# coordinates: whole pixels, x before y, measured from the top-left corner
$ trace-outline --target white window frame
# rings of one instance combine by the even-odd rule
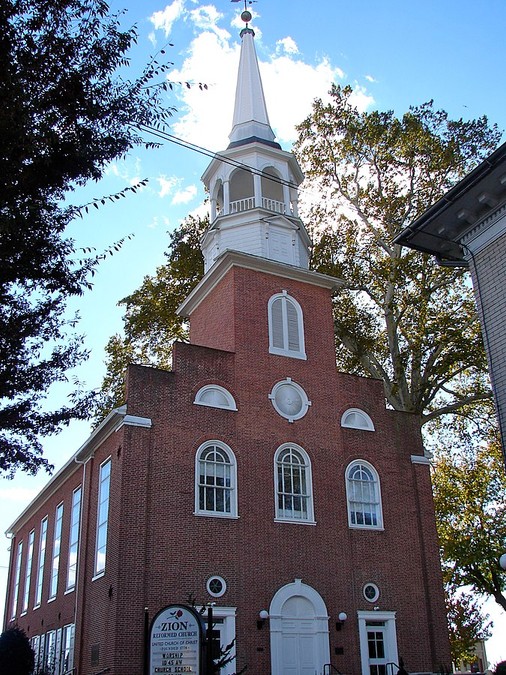
[[[34,609],[41,606],[42,598],[44,575],[45,557],[47,542],[48,516],[45,516],[41,521],[39,540],[38,562],[37,569],[37,578],[35,592],[35,600]]]
[[[385,657],[387,662],[398,664],[399,660],[397,647],[396,624],[396,612],[388,611],[372,610],[374,611],[358,611],[357,613],[359,628],[359,635],[362,675],[370,675],[369,652],[367,634],[368,622],[384,622],[385,634]]]
[[[80,525],[82,494],[82,486],[79,486],[73,491],[72,498],[69,533],[68,555],[66,591],[74,590],[76,584],[80,535]]]
[[[375,430],[374,424],[372,420],[368,414],[364,411],[360,409],[356,408],[350,408],[344,412],[341,418],[341,426],[347,428],[351,428],[359,430],[366,431],[374,432]],[[363,424],[358,425],[355,423],[348,421],[354,416],[358,417],[363,423]]]
[[[49,597],[48,601],[52,600],[56,597],[58,588],[59,567],[61,548],[62,524],[63,522],[64,506],[62,501],[61,503],[57,505],[55,512],[55,521],[53,539],[53,547],[51,571]]]
[[[27,557],[26,562],[25,573],[24,588],[22,609],[22,613],[26,613],[28,609],[29,605],[30,586],[32,573],[33,558],[34,546],[35,530],[31,530],[28,537]]]
[[[281,522],[303,524],[315,525],[314,514],[312,479],[311,462],[308,454],[302,447],[294,443],[285,443],[278,448],[274,456],[274,482],[275,504],[275,522]],[[300,498],[305,500],[306,504],[306,517],[287,516],[279,506],[280,493],[279,488],[278,474],[280,467],[279,457],[288,450],[292,450],[301,457],[304,463],[302,466],[304,472],[305,484],[305,493],[289,493],[285,491],[284,494],[288,497]],[[291,468],[296,465],[290,464]]]
[[[228,410],[237,411],[236,403],[234,398],[228,390],[221,386],[216,384],[209,384],[200,388],[195,397],[194,404],[204,406]],[[217,391],[226,399],[226,403],[222,404],[205,401],[204,398],[206,394],[213,391]]]
[[[15,619],[17,615],[17,606],[19,593],[19,589],[21,577],[21,568],[23,549],[23,540],[20,540],[17,546],[16,555],[16,563],[14,577],[14,584],[12,600],[11,611],[11,620]]]
[[[105,573],[107,550],[108,524],[110,500],[110,485],[112,470],[112,465],[111,456],[100,464],[99,476],[96,529],[95,544],[94,567],[94,578],[101,576]],[[108,474],[103,476],[107,467]]]
[[[346,493],[347,499],[348,521],[349,527],[354,529],[383,530],[383,521],[382,504],[380,480],[378,473],[372,464],[362,459],[355,459],[347,467],[345,473]],[[376,504],[376,508],[377,524],[357,523],[353,522],[353,512],[351,506],[352,499],[349,474],[353,469],[360,465],[370,472],[373,477],[373,481],[369,481],[374,485],[376,500],[373,504]]]
[[[237,464],[235,456],[231,448],[223,442],[216,440],[209,440],[204,443],[198,448],[195,459],[195,509],[194,514],[222,518],[237,518]],[[204,452],[213,446],[227,456],[229,461],[225,465],[229,467],[230,486],[224,486],[229,492],[230,511],[208,510],[200,507],[200,497],[201,487],[203,488],[207,486],[200,483],[200,473],[201,457]],[[208,484],[208,488],[213,488],[213,484]],[[220,490],[222,486],[214,486]]]
[[[69,624],[63,627],[61,657],[61,663],[62,673],[67,673],[73,670],[74,662],[74,648],[75,624]]]
[[[301,307],[297,300],[288,294],[285,289],[281,293],[275,294],[269,299],[268,306],[269,349],[269,353],[294,358],[306,360],[304,332],[303,312]],[[274,303],[281,299],[282,315],[282,329],[283,347],[274,346],[274,331],[272,310]],[[299,346],[298,350],[290,349],[289,344],[289,335],[287,309],[288,302],[292,305],[296,312],[297,318],[297,326]]]

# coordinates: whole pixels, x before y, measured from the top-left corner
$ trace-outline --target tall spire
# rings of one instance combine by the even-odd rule
[[[276,139],[269,122],[263,89],[254,42],[254,31],[246,25],[240,34],[242,39],[240,59],[236,91],[232,131],[229,137],[231,147],[257,141],[273,144]],[[251,21],[251,13],[246,9],[240,16],[246,22]],[[281,147],[277,143],[275,147]]]

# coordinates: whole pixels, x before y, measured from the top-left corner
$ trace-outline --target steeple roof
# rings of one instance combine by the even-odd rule
[[[269,121],[258,63],[254,42],[254,31],[246,26],[240,33],[242,41],[236,92],[232,131],[229,137],[230,141],[229,148],[257,141],[280,148],[279,144],[275,143],[275,136]]]

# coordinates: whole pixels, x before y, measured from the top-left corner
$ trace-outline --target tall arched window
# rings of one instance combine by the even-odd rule
[[[308,455],[301,447],[294,444],[285,444],[278,449],[275,456],[275,491],[276,495],[275,513],[276,519],[282,520],[314,522],[311,471],[311,467]]]
[[[358,459],[348,466],[346,473],[346,481],[349,527],[383,529],[380,487],[378,473],[369,463]]]
[[[219,441],[208,441],[199,448],[196,457],[196,480],[195,513],[199,514],[226,517],[237,517],[236,463],[234,454],[228,446]]]
[[[269,336],[269,352],[271,353],[295,358],[306,359],[304,340],[304,332],[302,308],[296,300],[284,291],[271,297],[268,304]]]

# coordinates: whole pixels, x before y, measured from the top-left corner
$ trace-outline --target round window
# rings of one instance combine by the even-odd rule
[[[364,584],[363,590],[363,594],[366,600],[372,603],[378,600],[380,594],[379,589],[376,585],[372,583]]]
[[[226,592],[227,588],[226,583],[224,579],[218,576],[213,576],[208,579],[206,585],[207,591],[211,596],[216,597],[221,597]]]
[[[275,384],[269,396],[269,398],[278,414],[292,422],[303,417],[311,404],[303,388],[289,378]]]

